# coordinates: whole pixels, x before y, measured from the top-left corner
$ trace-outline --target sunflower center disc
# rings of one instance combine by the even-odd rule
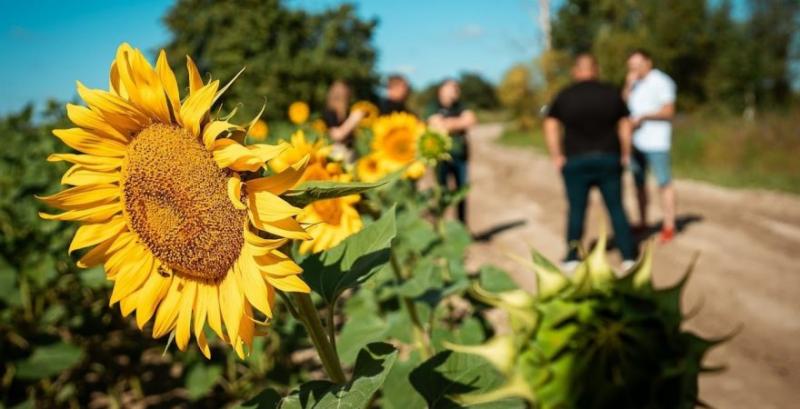
[[[414,159],[414,154],[413,147],[411,143],[412,137],[410,131],[404,128],[398,128],[390,131],[386,137],[386,143],[388,156],[392,159],[398,162],[409,162]]]
[[[312,205],[315,211],[326,224],[338,226],[341,222],[342,208],[339,197],[338,198],[330,199],[316,201]]]
[[[218,167],[210,152],[186,130],[169,125],[153,124],[139,133],[128,146],[126,159],[122,168],[123,197],[128,224],[157,258],[173,269],[180,276],[208,283],[220,283],[239,255],[244,242],[243,232],[247,212],[234,208],[227,195],[226,185],[227,171]]]

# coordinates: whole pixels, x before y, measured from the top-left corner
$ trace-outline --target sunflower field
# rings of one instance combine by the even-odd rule
[[[191,58],[186,59],[182,85],[163,49],[152,62],[138,49],[123,43],[111,59],[109,89],[91,89],[77,83],[81,102],[66,105],[66,117],[56,104],[45,114],[48,125],[36,125],[30,110],[2,119],[0,130],[6,145],[0,156],[0,223],[3,245],[0,257],[0,311],[3,407],[460,408],[690,408],[698,404],[697,380],[706,351],[723,340],[706,340],[681,329],[680,295],[685,280],[670,289],[655,289],[651,283],[652,260],[648,249],[631,271],[614,272],[606,261],[602,239],[570,277],[535,252],[519,259],[537,278],[538,294],[521,291],[505,272],[491,265],[468,271],[463,261],[472,238],[465,226],[447,215],[466,195],[466,189],[454,191],[425,176],[440,162],[449,160],[450,139],[407,112],[381,116],[371,102],[359,101],[350,109],[364,112],[351,150],[331,142],[324,124],[303,100],[292,102],[285,113],[291,125],[273,127],[258,115],[243,119],[223,101],[240,74],[223,80],[202,76]]]

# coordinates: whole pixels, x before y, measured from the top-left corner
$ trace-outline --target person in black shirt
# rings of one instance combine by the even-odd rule
[[[448,133],[452,139],[452,146],[450,152],[451,159],[437,163],[437,179],[443,188],[448,188],[448,177],[452,174],[457,190],[467,185],[468,144],[466,138],[467,130],[477,122],[475,114],[470,110],[464,108],[460,100],[460,88],[457,81],[449,79],[442,82],[438,89],[437,99],[428,110],[428,123],[432,129]],[[457,210],[458,219],[466,225],[466,199],[459,202]]]
[[[568,251],[565,260],[565,268],[572,270],[577,264],[578,257],[576,243],[580,243],[583,233],[585,213],[590,189],[594,186],[599,187],[612,222],[616,243],[624,258],[623,270],[632,265],[636,251],[628,221],[622,203],[622,171],[630,161],[632,127],[628,119],[629,113],[618,89],[597,80],[598,70],[596,59],[591,54],[581,54],[575,60],[572,70],[573,83],[558,94],[550,106],[544,124],[544,132],[551,158],[556,167],[563,175],[569,204],[567,234]]]
[[[406,104],[410,93],[410,87],[406,78],[399,74],[393,74],[388,77],[386,85],[386,98],[382,99],[379,104],[380,115],[388,115],[393,113],[402,112],[411,113],[408,109]]]

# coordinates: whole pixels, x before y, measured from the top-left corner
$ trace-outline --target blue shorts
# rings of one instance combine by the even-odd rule
[[[632,159],[630,168],[633,173],[637,186],[644,186],[646,179],[646,169],[648,168],[654,175],[659,187],[663,187],[669,184],[672,178],[671,171],[671,157],[669,151],[646,152],[635,149]]]

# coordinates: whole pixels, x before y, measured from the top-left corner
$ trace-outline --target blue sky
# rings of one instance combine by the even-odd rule
[[[29,102],[40,103],[51,97],[63,100],[74,97],[75,81],[80,80],[91,87],[107,87],[108,68],[118,44],[125,41],[143,50],[153,50],[169,40],[169,33],[160,20],[172,4],[172,0],[116,1],[105,0],[60,1],[52,0],[22,1],[0,0],[0,55],[4,56],[0,69],[0,114],[16,110]],[[379,52],[378,70],[382,73],[400,71],[406,74],[417,87],[464,70],[479,71],[492,80],[497,80],[511,64],[534,57],[540,46],[540,36],[536,22],[536,2],[532,0],[466,0],[458,1],[412,0],[371,0],[356,2],[359,15],[367,18],[378,17],[379,23],[374,39]],[[343,2],[338,0],[287,0],[290,6],[318,10]]]

